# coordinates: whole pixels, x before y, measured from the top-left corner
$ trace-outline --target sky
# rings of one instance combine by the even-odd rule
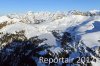
[[[16,12],[14,13],[20,12],[35,11],[62,11],[77,10],[83,11],[94,10],[94,9],[99,10],[100,8],[100,0],[0,0],[0,13],[9,13]]]

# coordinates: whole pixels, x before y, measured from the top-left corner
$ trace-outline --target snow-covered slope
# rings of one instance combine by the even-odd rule
[[[44,44],[48,44],[48,45],[53,47],[49,50],[54,53],[59,54],[59,52],[63,50],[62,48],[65,48],[60,45],[60,44],[64,44],[63,41],[63,40],[67,40],[63,38],[69,38],[65,35],[70,35],[68,34],[63,34],[66,32],[70,33],[72,38],[72,41],[67,41],[65,44],[67,44],[67,42],[71,49],[73,47],[76,52],[71,51],[73,52],[70,56],[71,58],[74,54],[77,55],[73,57],[77,57],[78,55],[79,49],[81,52],[82,48],[80,47],[83,47],[84,48],[86,52],[83,53],[85,53],[90,52],[85,48],[89,47],[91,50],[95,50],[91,48],[98,47],[100,47],[100,19],[100,15],[98,16],[99,11],[91,11],[88,13],[94,14],[94,13],[98,15],[86,15],[85,16],[83,12],[73,11],[67,12],[69,13],[61,12],[54,13],[48,12],[41,12],[35,13],[30,11],[27,13],[22,15],[18,15],[14,14],[13,15],[1,16],[0,19],[0,36],[1,40],[6,34],[17,34],[17,32],[24,31],[25,31],[24,34],[27,39],[29,39],[33,37],[38,36],[39,39],[47,39],[42,43]],[[99,58],[92,53],[94,52],[91,52],[89,53],[91,57],[92,56],[97,58]],[[95,61],[94,63],[92,60],[93,66],[98,66],[100,65],[95,65]],[[70,53],[70,50],[66,49],[67,50],[65,51]],[[2,40],[1,42],[0,41],[2,47]],[[58,36],[60,37],[62,38],[58,38]],[[52,32],[55,31],[55,33]],[[100,62],[100,60],[97,61]],[[87,14],[87,12],[85,13]],[[66,39],[68,40],[70,39]],[[84,54],[83,56],[85,56]],[[14,16],[15,15],[15,18]],[[58,34],[55,34],[56,33]],[[78,43],[80,44],[77,44]],[[67,48],[67,45],[66,46]]]

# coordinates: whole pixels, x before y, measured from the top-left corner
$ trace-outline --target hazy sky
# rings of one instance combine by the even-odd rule
[[[19,12],[24,12],[32,10],[33,11],[64,11],[75,10],[79,10],[84,11],[96,9],[99,10],[100,8],[100,0],[0,0],[0,13],[4,13]]]

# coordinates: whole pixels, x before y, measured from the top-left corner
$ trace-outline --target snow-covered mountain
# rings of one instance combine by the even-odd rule
[[[78,57],[80,57],[82,58],[79,64],[79,65],[83,65],[87,64],[87,66],[99,66],[100,64],[100,25],[100,12],[99,10],[95,10],[86,12],[82,12],[74,10],[75,11],[63,12],[57,12],[53,13],[49,12],[34,12],[30,11],[25,14],[10,14],[5,16],[1,16],[0,19],[0,58],[0,66],[5,66],[8,61],[8,66],[19,66],[18,63],[17,59],[20,59],[20,55],[16,58],[15,59],[13,53],[15,52],[15,48],[19,48],[18,52],[21,53],[21,50],[26,50],[24,54],[28,54],[29,58],[31,55],[31,57],[36,60],[33,62],[37,62],[36,65],[41,65],[45,66],[48,64],[42,63],[38,63],[38,61],[39,59],[32,55],[31,51],[34,52],[37,50],[37,44],[39,48],[40,47],[45,45],[47,46],[45,50],[38,51],[39,55],[43,56],[49,55],[49,57],[53,57],[53,58],[57,57],[58,58],[62,57],[67,58],[74,58],[74,60],[69,63],[65,64],[67,66],[71,66],[69,65],[75,66],[71,63],[77,64],[77,61],[79,60]],[[65,63],[55,63],[54,65],[56,66],[61,65],[63,66],[64,64]],[[87,57],[89,58],[90,62],[91,63],[86,63],[87,61],[83,59],[83,58],[87,59]],[[22,49],[22,47],[26,47],[29,46],[28,49]],[[12,59],[11,59],[7,57],[12,56]],[[14,60],[16,61],[11,62],[9,61]],[[35,46],[33,49],[32,46]],[[28,65],[24,65],[22,66],[26,66]],[[6,59],[3,61],[1,60]],[[15,65],[12,64],[14,63]],[[27,62],[26,64],[28,64]],[[29,66],[31,66],[30,64]]]

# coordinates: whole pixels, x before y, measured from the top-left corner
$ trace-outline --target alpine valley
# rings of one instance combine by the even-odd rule
[[[30,11],[24,14],[10,14],[2,16],[0,16],[0,66],[100,66],[100,10],[95,10],[84,12],[83,12],[76,10],[71,10],[73,11],[63,12],[58,11],[56,12],[34,12]],[[52,58],[52,59],[57,58],[67,58],[74,59],[68,63],[58,62],[49,63],[47,62],[48,60],[45,61],[45,63],[40,63],[39,60],[40,57],[47,58],[47,59]]]

